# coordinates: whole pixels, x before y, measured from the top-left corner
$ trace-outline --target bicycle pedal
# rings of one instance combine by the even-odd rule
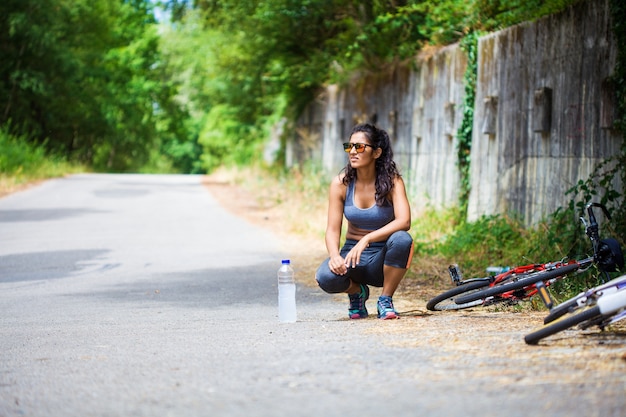
[[[542,301],[548,310],[549,310],[554,306],[553,301],[545,285],[542,281],[538,281],[535,285],[535,286]]]
[[[453,264],[448,267],[448,270],[453,283],[459,286],[462,280],[462,274],[460,269],[458,265],[457,264]]]

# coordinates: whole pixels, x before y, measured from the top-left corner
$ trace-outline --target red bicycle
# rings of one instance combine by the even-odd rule
[[[513,289],[482,298],[471,300],[464,302],[459,301],[459,297],[469,296],[487,288],[496,288],[501,286],[505,283],[517,281],[535,274],[561,266],[561,262],[549,264],[532,264],[511,268],[492,276],[463,280],[458,265],[450,265],[448,269],[452,281],[457,286],[434,297],[427,302],[426,307],[432,311],[439,311],[465,309],[476,306],[486,306],[501,303],[513,304],[521,300],[530,298],[540,291],[545,291],[545,285],[534,283],[527,288]],[[549,296],[546,292],[542,299]]]
[[[589,219],[588,223],[582,216],[580,220],[585,225],[586,233],[592,243],[593,255],[579,260],[560,261],[542,264],[534,264],[515,267],[491,277],[477,278],[463,280],[456,264],[448,268],[455,287],[433,298],[427,302],[427,308],[434,311],[462,309],[480,305],[490,305],[503,302],[513,303],[518,301],[528,299],[538,293],[548,309],[552,307],[553,303],[547,288],[556,281],[576,272],[583,271],[595,264],[602,274],[602,281],[606,283],[610,278],[609,273],[624,267],[624,260],[621,248],[618,242],[614,238],[601,239],[599,235],[599,226],[593,211],[594,207],[600,207],[609,220],[610,216],[606,207],[598,203],[591,203],[586,206]]]

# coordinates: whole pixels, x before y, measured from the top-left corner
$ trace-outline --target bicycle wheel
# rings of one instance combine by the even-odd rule
[[[489,285],[490,279],[485,279],[481,280],[472,281],[462,284],[442,293],[428,301],[426,305],[427,309],[433,311],[437,311],[454,310],[468,308],[482,304],[483,300],[479,300],[464,304],[456,304],[454,298],[460,294],[464,294]]]
[[[564,317],[545,326],[536,331],[529,334],[524,337],[525,342],[531,345],[535,345],[542,339],[568,329],[586,321],[595,319],[602,314],[598,306],[594,306],[590,308],[577,310],[572,315]]]
[[[542,271],[536,273],[532,273],[515,281],[508,281],[501,284],[456,298],[456,302],[462,304],[489,297],[524,288],[540,281],[547,281],[557,277],[571,273],[579,269],[579,263],[573,263],[560,266],[552,270]]]

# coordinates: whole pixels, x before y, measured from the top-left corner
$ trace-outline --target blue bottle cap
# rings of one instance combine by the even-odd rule
[[[282,260],[282,264],[290,264],[290,260],[288,259],[284,259],[286,260]]]

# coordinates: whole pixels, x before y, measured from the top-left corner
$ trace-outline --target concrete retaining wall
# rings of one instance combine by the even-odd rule
[[[603,89],[615,66],[617,47],[610,31],[608,1],[589,1],[558,15],[549,17],[536,23],[519,25],[483,38],[479,41],[479,61],[472,144],[471,191],[468,216],[472,220],[483,214],[510,212],[520,213],[528,223],[534,223],[566,203],[565,192],[581,179],[586,179],[599,162],[619,152],[623,138],[612,131],[612,101]],[[604,120],[600,119],[602,111],[607,112]]]
[[[495,213],[516,213],[531,225],[567,202],[565,192],[580,179],[586,179],[598,162],[618,153],[623,138],[611,129],[614,118],[613,97],[608,79],[615,66],[617,46],[611,32],[608,0],[591,0],[536,22],[519,25],[484,37],[479,40],[478,74],[471,154],[471,191],[468,210],[469,220]],[[348,160],[341,147],[354,123],[370,121],[387,130],[392,138],[396,160],[408,185],[413,205],[419,210],[428,206],[439,208],[458,204],[460,176],[457,164],[457,132],[462,120],[464,94],[463,76],[468,62],[458,45],[452,45],[425,56],[416,57],[415,65],[397,68],[386,73],[360,77],[346,87],[329,86],[297,121],[296,135],[288,144],[288,164],[315,158],[331,176],[339,172]]]

